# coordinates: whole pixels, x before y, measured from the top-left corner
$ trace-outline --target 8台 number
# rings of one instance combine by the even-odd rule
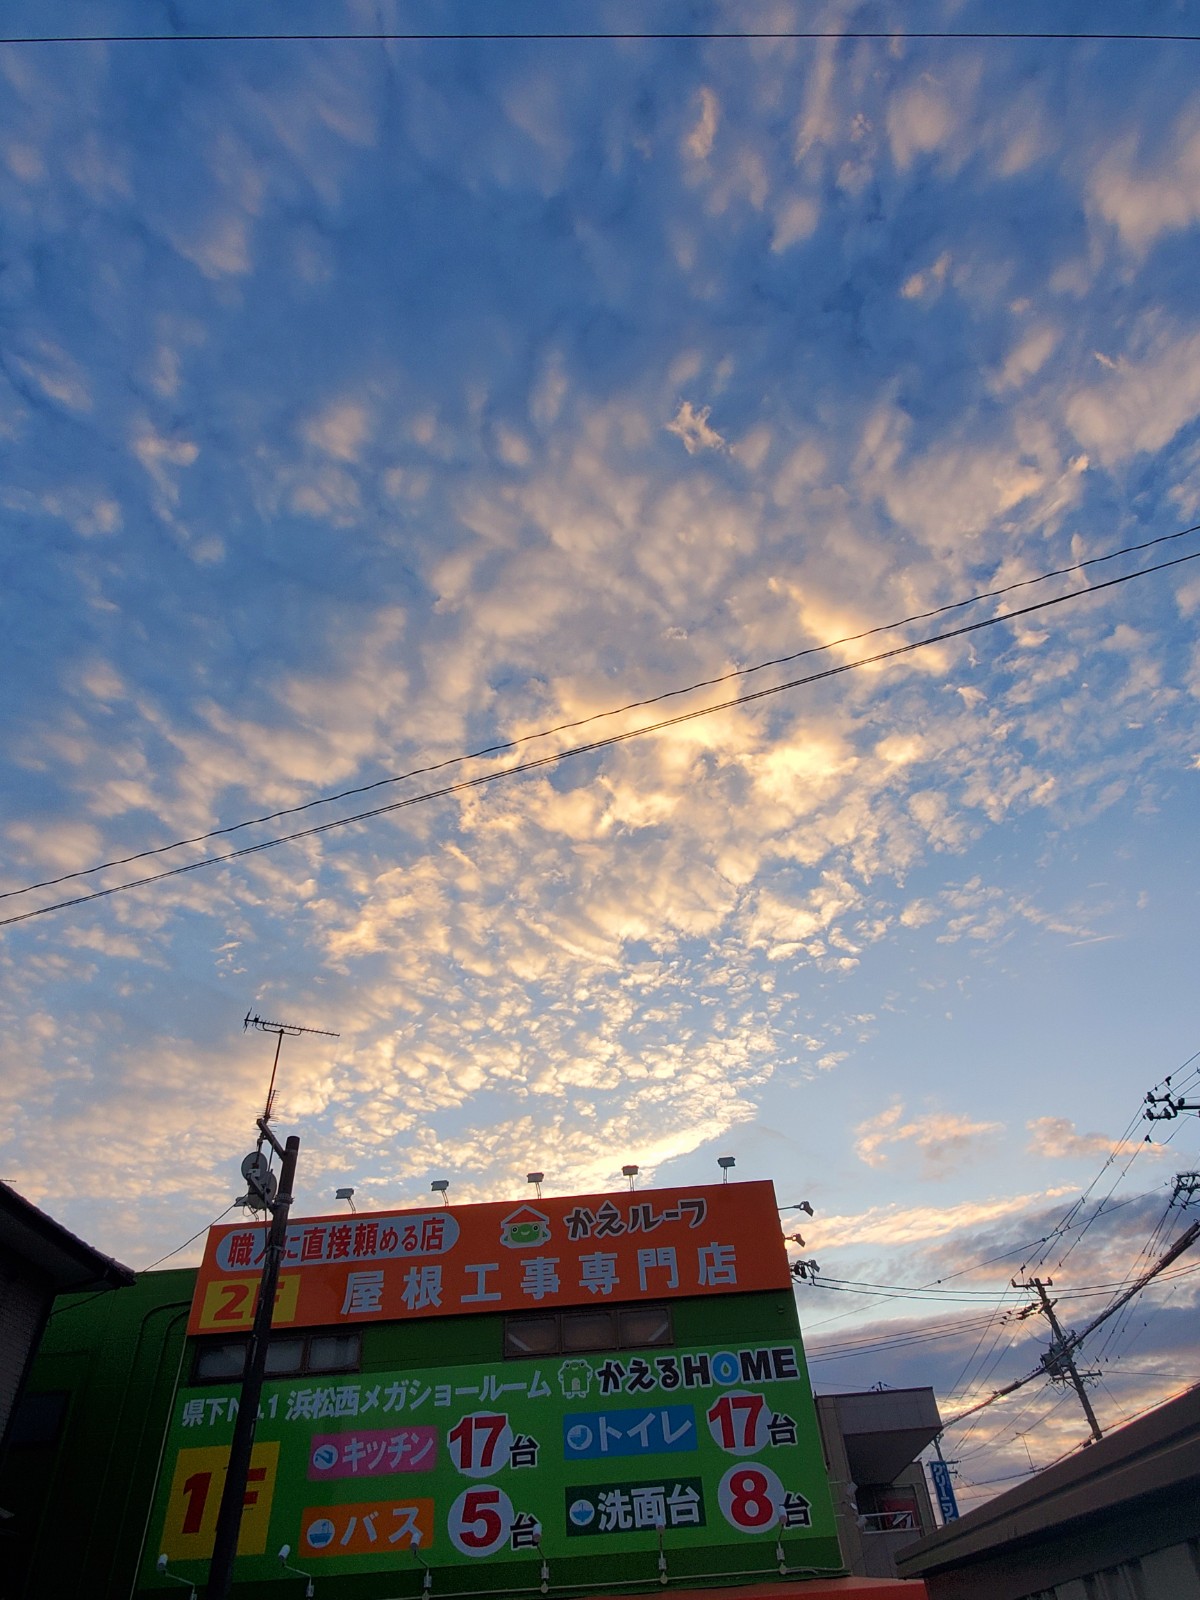
[[[731,1466],[722,1479],[718,1491],[718,1502],[723,1515],[734,1528],[746,1533],[759,1533],[774,1525],[780,1518],[784,1497],[783,1484],[774,1472],[757,1464]]]

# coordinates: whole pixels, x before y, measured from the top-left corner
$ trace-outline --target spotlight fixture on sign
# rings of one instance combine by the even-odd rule
[[[444,1204],[448,1205],[447,1193],[449,1186],[449,1180],[443,1179],[432,1180],[430,1189],[439,1196]]]
[[[289,1565],[288,1558],[292,1552],[289,1544],[284,1544],[277,1555],[283,1569],[307,1579],[305,1592],[306,1600],[311,1600],[315,1593],[315,1585],[312,1576],[308,1573]]]
[[[335,1192],[335,1198],[340,1201],[345,1201],[349,1206],[351,1212],[356,1214],[356,1208],[354,1204],[354,1197],[355,1191],[353,1187],[340,1187]]]
[[[426,1596],[432,1593],[433,1574],[429,1564],[421,1553],[420,1548],[421,1537],[420,1530],[414,1528],[410,1536],[410,1552],[423,1568],[422,1595]]]
[[[537,1171],[527,1173],[526,1178],[526,1183],[534,1187],[538,1199],[542,1199],[542,1190],[541,1186],[545,1176],[544,1172]]]
[[[721,1156],[717,1158],[718,1167],[722,1170],[723,1177],[722,1179],[723,1183],[728,1183],[729,1171],[735,1167],[736,1162],[736,1158],[732,1156]]]
[[[156,1570],[160,1576],[188,1587],[190,1591],[190,1600],[196,1600],[196,1590],[191,1581],[169,1571],[168,1566],[168,1558],[166,1554],[160,1554],[156,1562]]]
[[[622,1167],[622,1174],[627,1179],[629,1191],[632,1191],[635,1187],[635,1181],[639,1172],[639,1167],[635,1164],[627,1164]]]

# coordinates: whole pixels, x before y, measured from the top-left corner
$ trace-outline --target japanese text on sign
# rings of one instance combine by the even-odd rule
[[[540,1200],[537,1205],[491,1204],[433,1211],[381,1213],[374,1217],[310,1219],[289,1225],[274,1315],[276,1326],[312,1326],[503,1310],[529,1309],[788,1287],[791,1282],[771,1184],[748,1183],[622,1195]],[[234,1225],[211,1230],[193,1301],[190,1334],[249,1328],[265,1244],[265,1225]]]

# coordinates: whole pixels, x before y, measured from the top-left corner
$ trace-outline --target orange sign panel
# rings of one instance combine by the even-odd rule
[[[273,1324],[312,1326],[579,1305],[787,1288],[791,1282],[774,1189],[768,1181],[583,1196],[303,1219],[289,1224]],[[266,1238],[265,1223],[211,1228],[196,1285],[189,1334],[245,1331],[252,1319]]]

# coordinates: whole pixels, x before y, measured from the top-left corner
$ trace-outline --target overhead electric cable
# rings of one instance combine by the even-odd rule
[[[215,856],[210,855],[193,862],[0,919],[2,928],[212,866],[223,864],[288,843],[321,834],[546,767],[730,709],[746,705],[868,666],[905,656],[932,645],[962,637],[1151,575],[1200,558],[1197,551],[1090,586],[900,645],[874,655],[676,715],[645,726],[619,732],[505,768],[464,779],[343,818],[333,819]]]
[[[1143,1262],[1148,1264],[1162,1248],[1162,1241],[1170,1231],[1173,1220],[1173,1200],[1168,1199],[1151,1233],[1127,1271],[1125,1278],[1117,1288],[1122,1291],[1143,1269]],[[1105,1361],[1110,1350],[1116,1355],[1133,1314],[1133,1302],[1129,1302],[1108,1328],[1096,1354],[1096,1359]]]
[[[837,1360],[850,1359],[857,1356],[904,1348],[961,1336],[974,1330],[980,1319],[975,1318],[944,1325],[936,1325],[928,1331],[914,1330],[891,1337],[882,1337],[821,1346],[814,1344],[810,1351],[806,1345],[806,1358],[811,1361]]]
[[[914,1300],[919,1303],[941,1303],[986,1306],[995,1302],[1005,1292],[999,1289],[972,1291],[938,1291],[934,1293],[921,1292],[902,1286],[892,1286],[836,1279],[823,1274],[811,1283],[813,1288],[860,1294],[866,1297]],[[1138,1273],[1132,1269],[1122,1280],[1059,1289],[1059,1298],[1065,1300],[1092,1298],[1109,1295],[1124,1290]],[[1145,1245],[1137,1260],[1147,1253]],[[1196,1271],[1200,1268],[1188,1268],[1187,1271]]]
[[[756,30],[603,31],[599,30],[418,32],[378,31],[348,32],[341,31],[258,33],[245,32],[34,35],[0,36],[0,45],[83,44],[350,42],[404,43],[601,42],[653,42],[822,41],[857,40],[889,42],[919,41],[1167,43],[1200,43],[1200,34],[1053,30],[805,30],[762,29]]]
[[[452,766],[513,751],[533,742],[655,705],[858,642],[1058,578],[1071,575],[1200,532],[1200,522],[1180,530],[1011,583],[818,645],[791,652],[651,696],[564,722],[469,752],[351,787],[272,812],[71,871],[15,889],[0,891],[0,900],[17,897],[189,846],[206,842],[316,808],[444,770]]]
[[[144,1268],[140,1269],[141,1273],[148,1272],[179,1253],[219,1223],[239,1203],[235,1200],[215,1218],[182,1243]],[[48,1320],[60,1315],[77,1309],[81,1309],[109,1291],[100,1290],[81,1300],[65,1299],[50,1312]]]
[[[184,1242],[143,1268],[141,1272],[150,1272],[167,1260],[178,1254],[205,1234],[215,1226],[237,1206],[239,1202],[235,1200],[228,1206],[210,1223],[204,1226]]]
[[[936,1284],[947,1282],[968,1272],[976,1271],[1001,1260],[1005,1260],[1021,1255],[1032,1247],[1046,1243],[1047,1239],[1058,1236],[1064,1229],[1061,1223],[1052,1235],[1044,1235],[1032,1241],[1027,1241],[995,1255],[968,1264],[956,1272],[917,1288],[928,1288]],[[856,1314],[857,1308],[852,1308],[815,1321],[805,1318],[804,1326],[807,1333],[836,1321],[841,1321]],[[1141,1194],[1131,1196],[1110,1206],[1105,1214],[1107,1216],[1126,1206],[1151,1197],[1156,1191],[1152,1189]],[[979,1324],[973,1320],[969,1324],[961,1320],[945,1326],[960,1332],[974,1331]],[[806,1282],[805,1288],[820,1288],[822,1279]],[[991,1326],[995,1313],[983,1320],[985,1332]],[[1163,1188],[1171,1185],[1172,1179],[1168,1179],[1154,1188]],[[1193,1060],[1200,1058],[1200,1051],[1183,1064],[1185,1068]],[[1169,1077],[1163,1079],[1158,1087],[1170,1081]],[[955,1385],[965,1376],[965,1367]],[[873,1342],[876,1336],[871,1334],[869,1339]],[[827,1348],[842,1348],[841,1344]],[[1073,1223],[1066,1226],[1078,1226],[1081,1224]],[[902,1288],[906,1286],[884,1286]],[[1182,1067],[1176,1071],[1183,1071]]]
[[[991,1356],[1000,1337],[1005,1324],[998,1307],[981,1332],[972,1351],[945,1392],[949,1396],[957,1393],[960,1387],[965,1385],[966,1393],[970,1391],[974,1381],[968,1382],[968,1376],[978,1359],[981,1364]],[[991,1334],[991,1342],[985,1352],[981,1355],[985,1341]],[[1015,1299],[1008,1309],[1015,1309]],[[1010,1285],[1009,1293],[1015,1294]]]
[[[838,1357],[877,1350],[891,1346],[966,1335],[980,1328],[989,1329],[994,1321],[991,1314],[983,1315],[980,1307],[980,1313],[972,1316],[965,1313],[945,1322],[919,1323],[914,1327],[903,1326],[890,1333],[869,1333],[859,1337],[851,1336],[822,1343],[818,1335],[809,1348],[812,1359]],[[1111,1286],[1103,1285],[1076,1291],[1064,1291],[1060,1298],[1063,1302],[1096,1297],[1109,1294]],[[1163,1271],[1158,1281],[1166,1284],[1200,1274],[1200,1266],[1192,1266],[1172,1272]],[[814,1324],[805,1324],[806,1336]]]
[[[1107,1216],[1141,1196],[1133,1196],[1114,1205],[1107,1204],[1135,1158],[1130,1156],[1120,1174],[1089,1216],[1081,1222],[1079,1217],[1091,1194],[1117,1156],[1127,1145],[1141,1120],[1143,1102],[1138,1105],[1121,1135],[1114,1143],[1101,1166],[1082,1193],[1073,1201],[1060,1221],[1039,1243],[1042,1247],[1037,1254],[1023,1262],[1018,1276],[1023,1275],[1028,1267],[1045,1263],[1055,1243],[1076,1229],[1080,1230],[1060,1258],[1059,1268],[1079,1240],[1102,1215]],[[1004,1323],[999,1321],[991,1342],[981,1360],[978,1373],[966,1382],[987,1336],[987,1329],[980,1337],[974,1350],[948,1392],[954,1394],[965,1384],[965,1393],[969,1393],[995,1371],[1004,1352],[1013,1342],[1011,1336],[1003,1350],[996,1349]],[[1175,1072],[1182,1071],[1200,1056],[1198,1051]],[[1134,1156],[1143,1146],[1139,1142],[1134,1148]],[[1161,1081],[1170,1084],[1172,1074]]]
[[[1076,1351],[1091,1333],[1143,1289],[1180,1255],[1187,1250],[1200,1234],[1200,1223],[1193,1223],[1174,1243],[1152,1268],[1080,1331],[1069,1335],[1055,1351],[1060,1356]],[[1037,1378],[1047,1376],[1048,1369],[1044,1362],[1027,1375],[1003,1386],[956,1416],[944,1421],[943,1427],[948,1427],[961,1422]]]

